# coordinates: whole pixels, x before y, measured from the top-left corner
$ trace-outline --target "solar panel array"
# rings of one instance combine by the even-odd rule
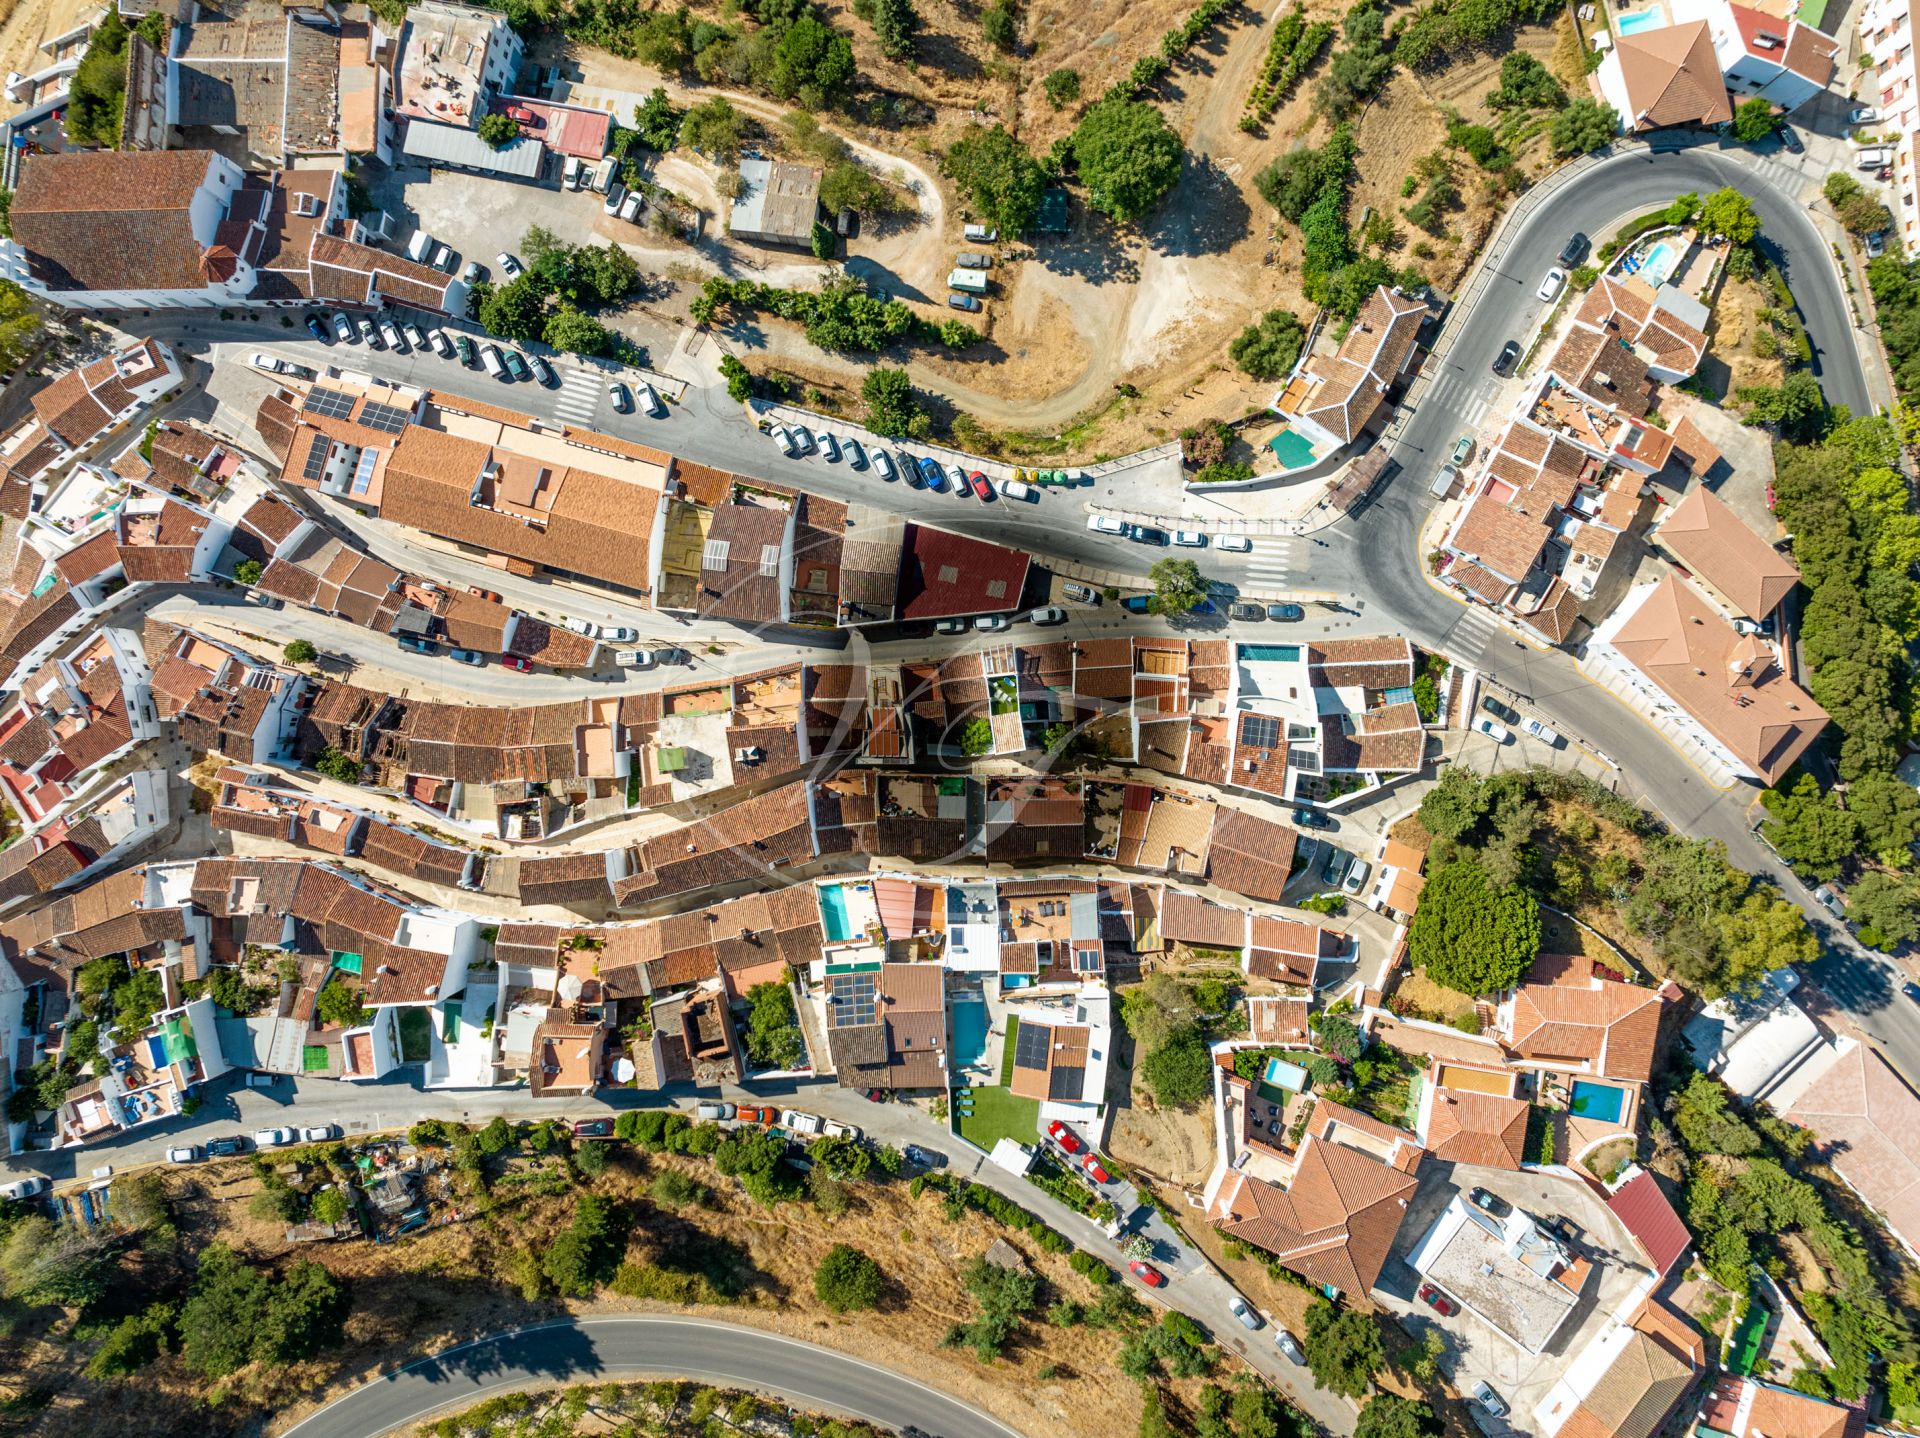
[[[331,448],[329,439],[324,435],[315,432],[303,468],[303,479],[317,483],[325,469]]]
[[[1241,739],[1242,744],[1256,747],[1271,748],[1277,745],[1279,737],[1279,723],[1275,717],[1249,715],[1242,718]]]
[[[1047,1066],[1051,1035],[1051,1029],[1041,1025],[1023,1024],[1015,1033],[1015,1067],[1044,1070]]]
[[[355,400],[352,395],[316,385],[308,394],[303,409],[307,412],[329,418],[344,419],[350,416]]]
[[[359,423],[382,432],[396,434],[401,433],[410,421],[409,412],[394,406],[377,403],[367,403],[359,416]]]
[[[876,976],[870,973],[833,975],[830,991],[832,1026],[839,1027],[873,1024],[877,1019]]]

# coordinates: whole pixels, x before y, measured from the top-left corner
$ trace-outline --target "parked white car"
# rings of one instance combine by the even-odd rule
[[[1208,536],[1203,532],[1183,530],[1176,530],[1173,535],[1173,544],[1182,547],[1206,547],[1208,543]]]
[[[1561,737],[1556,730],[1536,718],[1528,718],[1523,721],[1522,727],[1527,734],[1551,746],[1557,747],[1561,742]]]
[[[873,468],[887,481],[892,481],[896,479],[896,471],[892,460],[886,451],[877,448],[872,455]]]
[[[810,1135],[818,1135],[824,1132],[825,1126],[824,1120],[820,1116],[796,1110],[788,1109],[781,1112],[781,1126],[797,1134]]]
[[[824,1120],[823,1130],[826,1136],[846,1138],[858,1142],[862,1137],[862,1130],[856,1126],[833,1120]]]
[[[255,1131],[252,1136],[252,1140],[256,1147],[263,1149],[291,1145],[297,1141],[295,1130],[289,1127],[275,1127]]]
[[[789,457],[796,456],[797,451],[793,435],[784,425],[774,424],[769,428],[769,434]],[[614,393],[616,407],[624,409],[625,405],[621,403],[624,393],[623,387],[615,384],[610,392]]]
[[[1007,629],[1011,623],[1011,619],[1006,615],[987,615],[976,618],[973,626],[976,632],[996,632]]]
[[[338,1127],[328,1122],[327,1124],[304,1126],[300,1133],[301,1140],[306,1143],[322,1143],[331,1141],[337,1137],[339,1132]]]
[[[1504,745],[1512,741],[1511,732],[1491,717],[1482,715],[1477,717],[1473,725],[1474,729],[1493,739],[1496,743]]]
[[[868,461],[866,452],[857,439],[849,437],[845,440],[844,449],[849,465],[856,470],[863,470],[867,468]]]
[[[650,384],[644,381],[635,382],[634,388],[641,411],[650,415],[656,415],[661,412],[662,406],[658,396]]]
[[[275,357],[264,353],[256,352],[250,356],[250,363],[253,367],[272,373],[284,373],[287,367],[285,362]]]
[[[199,1162],[202,1158],[202,1150],[196,1145],[184,1145],[169,1148],[166,1153],[167,1161],[174,1164],[187,1164]]]
[[[443,329],[437,327],[429,333],[433,347],[444,357],[452,357],[454,353],[454,347],[451,341]]]
[[[1556,266],[1547,271],[1536,293],[1538,298],[1544,301],[1551,301],[1558,295],[1566,280],[1566,272]]]
[[[0,1199],[20,1201],[46,1191],[50,1186],[49,1180],[43,1176],[34,1176],[0,1185]]]
[[[1215,549],[1223,552],[1246,553],[1252,552],[1253,546],[1252,540],[1244,535],[1227,535],[1217,537],[1214,542]]]
[[[829,462],[836,462],[840,457],[840,448],[834,436],[824,429],[814,430],[813,437],[823,458]]]

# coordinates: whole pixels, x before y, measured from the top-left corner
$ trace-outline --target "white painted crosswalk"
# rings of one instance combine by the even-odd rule
[[[1437,377],[1420,398],[1421,407],[1434,406],[1446,412],[1456,414],[1465,428],[1476,428],[1489,409],[1489,398],[1482,390],[1482,383],[1450,371]]]
[[[567,368],[557,370],[561,382],[559,395],[554,400],[553,408],[561,418],[578,423],[592,420],[596,415],[600,397],[601,381],[596,372]]]
[[[1477,665],[1491,646],[1505,638],[1498,622],[1487,609],[1476,605],[1463,611],[1458,621],[1447,637],[1445,648],[1463,662]]]

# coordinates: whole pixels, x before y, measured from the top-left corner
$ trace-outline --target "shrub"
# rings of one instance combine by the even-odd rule
[[[1304,329],[1294,312],[1282,309],[1268,310],[1257,322],[1248,326],[1229,346],[1229,356],[1247,375],[1260,380],[1275,380],[1290,372],[1298,358],[1304,341]]]
[[[477,136],[492,149],[499,150],[513,143],[520,135],[518,124],[504,113],[491,113],[481,118],[476,128]]]
[[[1051,106],[1057,111],[1077,100],[1081,92],[1081,77],[1078,71],[1070,68],[1060,68],[1049,73],[1043,82],[1044,92]]]
[[[838,1313],[877,1307],[884,1288],[884,1278],[877,1264],[862,1251],[845,1244],[836,1244],[822,1259],[816,1269],[814,1283],[816,1296],[829,1310]]]

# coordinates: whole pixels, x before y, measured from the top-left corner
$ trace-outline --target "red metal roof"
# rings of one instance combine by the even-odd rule
[[[531,124],[523,122],[523,132],[538,140],[549,149],[588,160],[599,160],[606,152],[613,118],[607,113],[515,96],[497,104],[495,108],[501,110],[509,108],[530,112],[534,118]]]
[[[1691,1245],[1691,1235],[1658,1185],[1652,1174],[1643,1170],[1617,1189],[1608,1199],[1608,1206],[1639,1244],[1657,1273],[1664,1276]]]
[[[906,526],[898,593],[898,611],[904,619],[924,619],[1007,612],[1019,606],[1032,556],[989,542],[914,524]]]

